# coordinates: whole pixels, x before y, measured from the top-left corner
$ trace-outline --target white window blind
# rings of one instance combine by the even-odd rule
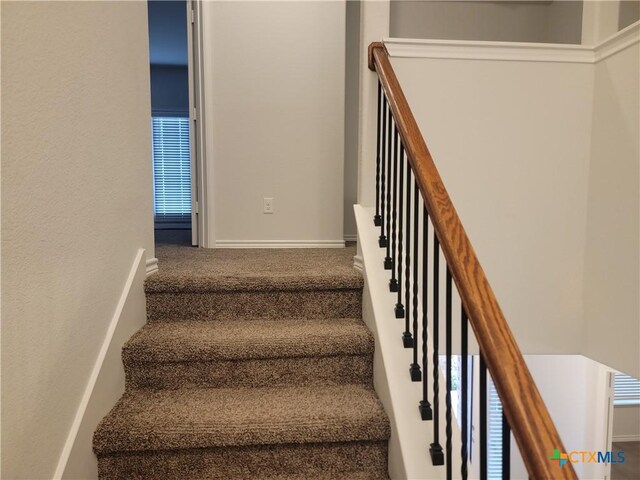
[[[488,426],[487,439],[487,478],[490,480],[497,480],[502,479],[502,406],[494,384],[488,375],[488,418],[487,422]]]
[[[167,221],[171,222],[190,221],[191,209],[190,149],[189,140],[189,119],[185,117],[162,117],[158,116],[152,118],[152,139],[154,194],[154,213],[157,221]]]
[[[640,404],[640,380],[634,378],[630,376],[620,373],[616,373],[614,380],[614,405],[636,405]]]

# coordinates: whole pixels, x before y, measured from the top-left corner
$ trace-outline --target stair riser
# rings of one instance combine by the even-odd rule
[[[98,457],[99,476],[100,480],[143,479],[183,480],[199,478],[232,480],[241,479],[266,479],[278,476],[291,476],[291,478],[303,478],[344,479],[353,477],[372,479],[388,479],[387,466],[387,442],[366,442],[283,445],[270,445],[143,452],[126,452]]]
[[[136,362],[125,359],[126,384],[127,388],[145,388],[162,389],[195,388],[207,387],[215,388],[256,387],[271,386],[364,384],[372,385],[372,355],[345,355],[343,356],[283,358],[208,362],[207,361],[173,362]]]
[[[194,293],[146,293],[148,322],[159,321],[206,320],[242,318],[279,318],[294,317],[311,319],[316,318],[361,318],[362,310],[362,291],[358,289],[345,289],[341,290],[252,292],[216,292]]]

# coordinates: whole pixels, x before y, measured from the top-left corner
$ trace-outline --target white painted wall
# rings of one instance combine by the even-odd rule
[[[637,42],[626,49],[596,64],[593,100],[593,122],[590,144],[589,185],[587,214],[584,287],[584,353],[589,356],[635,377],[640,378],[640,357],[638,350],[640,343],[640,283],[638,267],[640,263],[639,245],[640,211],[639,205],[640,143],[640,98],[639,94],[640,74],[640,46]]]
[[[524,355],[525,361],[539,390],[551,417],[567,452],[576,451],[607,451],[608,411],[610,401],[609,392],[607,387],[608,375],[612,370],[601,364],[580,355]],[[474,357],[473,435],[473,458],[480,459],[479,394],[479,359]],[[603,479],[609,468],[603,464],[588,464],[577,463],[573,465],[578,478],[591,479]],[[529,478],[517,444],[512,434],[511,441],[511,478],[524,479]],[[479,478],[479,460],[470,463],[470,478]]]
[[[150,131],[150,105],[146,3],[142,2],[2,2],[2,376],[2,478],[52,478],[128,274],[140,247],[146,249],[148,257],[153,257],[153,242]]]
[[[582,25],[582,44],[589,45],[596,45],[617,32],[620,24],[620,10],[621,2],[617,0],[589,0],[584,2]]]
[[[634,23],[640,20],[640,1],[636,0],[621,0],[619,10],[619,20],[618,29],[621,30]]]
[[[615,442],[640,441],[640,405],[621,405],[614,407],[613,422],[613,441]]]
[[[548,12],[547,23],[546,42],[553,43],[564,43],[581,44],[582,22],[584,3],[582,0],[555,0],[550,3]]]
[[[375,73],[370,71],[368,67],[368,47],[373,42],[379,42],[389,34],[389,24],[390,6],[389,1],[367,1],[361,2],[360,17],[360,70],[359,81],[358,150],[358,190],[357,194],[358,204],[365,206],[371,206],[375,204],[375,175],[363,175],[362,172],[375,172],[376,162],[376,104],[378,80]]]
[[[607,451],[608,392],[607,385],[607,374],[612,369],[581,355],[525,355],[525,360],[528,366],[567,451]],[[591,479],[603,479],[607,471],[607,465],[594,463],[573,463],[578,478]],[[516,445],[512,441],[512,478],[527,478],[526,470]]]
[[[480,52],[480,58],[473,61],[453,58],[392,58],[392,64],[450,195],[517,340],[524,353],[577,353],[581,345],[579,332],[582,324],[582,276],[585,240],[587,185],[593,82],[590,63],[508,61],[492,59],[473,45],[461,45],[444,54],[455,58],[456,53]]]
[[[210,133],[208,155],[214,171],[207,188],[214,198],[210,219],[218,246],[249,242],[272,241],[316,242],[343,242],[344,205],[345,27],[346,6],[344,1],[268,2],[208,2],[203,5],[205,80],[205,94],[208,104],[206,124]],[[263,214],[263,197],[274,197],[275,214]]]
[[[358,130],[359,82],[361,54],[360,39],[360,15],[361,1],[346,1],[346,13],[345,94],[345,155],[344,178],[344,234],[346,238],[355,239],[357,235],[357,230],[353,208],[357,201],[358,157]]]
[[[566,0],[547,2],[491,1],[425,1],[391,0],[390,34],[394,37],[463,40],[560,43],[581,43],[582,10],[582,1]]]

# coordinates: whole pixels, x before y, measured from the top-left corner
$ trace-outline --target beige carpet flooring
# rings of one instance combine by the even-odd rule
[[[612,447],[614,452],[622,450],[624,453],[625,461],[622,463],[616,463],[611,465],[611,480],[640,480],[640,442],[636,441],[634,442],[614,442]]]
[[[146,281],[148,323],[122,349],[127,391],[94,432],[94,446],[102,479],[387,479],[388,419],[372,387],[373,338],[361,319],[363,277],[352,267],[355,249],[208,250],[166,245],[157,247],[160,271]]]
[[[297,290],[358,288],[363,286],[362,276],[353,268],[353,257],[356,252],[355,245],[342,249],[202,249],[190,247],[163,245],[157,248],[156,252],[161,270],[147,280],[147,292],[162,292],[226,291]]]

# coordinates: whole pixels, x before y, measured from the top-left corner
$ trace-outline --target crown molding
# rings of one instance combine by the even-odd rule
[[[460,59],[467,60],[484,60],[544,62],[582,63],[593,63],[593,49],[588,46],[510,42],[462,41],[384,38],[384,46],[391,57],[402,58]]]
[[[401,58],[459,59],[470,60],[516,61],[521,62],[553,62],[594,64],[640,41],[640,22],[636,22],[595,46],[564,44],[547,44],[541,43],[438,40],[386,38],[382,41],[390,57]]]
[[[638,21],[615,34],[594,47],[594,64],[609,57],[631,46],[640,42],[640,21]]]

